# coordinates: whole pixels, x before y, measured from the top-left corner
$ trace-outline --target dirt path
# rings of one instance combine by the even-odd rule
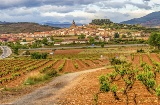
[[[78,81],[77,77],[78,77],[82,74],[90,72],[93,72],[98,70],[105,69],[105,67],[101,67],[103,68],[91,69],[86,71],[82,71],[73,73],[65,74],[56,78],[51,82],[45,86],[40,88],[29,94],[19,99],[12,103],[6,104],[2,104],[5,105],[55,105],[57,97],[59,96],[68,89],[75,85]]]

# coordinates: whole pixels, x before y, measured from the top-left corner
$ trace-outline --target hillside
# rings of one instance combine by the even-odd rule
[[[4,23],[0,24],[0,34],[11,33],[27,33],[27,32],[31,33],[35,32],[50,31],[55,29],[59,29],[57,28],[45,25],[40,25],[37,23],[33,23],[23,22],[20,22],[16,23],[12,23],[2,24]]]
[[[4,20],[4,22],[0,21],[0,24],[9,24],[9,22],[5,22]]]
[[[136,18],[126,21],[120,23],[127,24],[141,24],[142,26],[153,27],[160,26],[160,11],[158,12],[154,12],[140,18]]]

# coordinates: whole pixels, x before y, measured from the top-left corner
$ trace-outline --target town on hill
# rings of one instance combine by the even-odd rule
[[[145,41],[148,39],[152,31],[156,31],[159,29],[151,28],[146,28],[140,25],[130,25],[114,23],[108,19],[95,19],[90,23],[86,25],[78,26],[77,26],[75,21],[74,20],[69,28],[53,29],[49,28],[49,30],[47,31],[43,30],[45,31],[37,32],[37,31],[21,33],[5,33],[0,35],[0,40],[1,44],[8,42],[14,43],[18,42],[22,45],[25,45],[25,48],[34,48],[41,47],[47,45],[52,45],[58,46],[62,45],[79,44],[86,44],[101,43],[101,42],[113,44],[112,43],[116,44],[117,43],[126,44],[124,43],[129,43],[129,40],[131,44],[132,43],[146,43]],[[38,45],[36,44],[40,42],[42,42],[42,43]],[[46,40],[47,43],[43,42],[43,40]]]

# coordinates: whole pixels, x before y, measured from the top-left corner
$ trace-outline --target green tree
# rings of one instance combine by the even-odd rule
[[[26,42],[26,39],[23,39],[23,42]]]
[[[114,36],[114,38],[119,38],[119,34],[117,33],[115,33]]]
[[[103,41],[101,44],[102,49],[103,47],[104,49],[104,45],[105,45]]]
[[[95,36],[95,39],[98,40],[99,40],[99,36]]]
[[[46,59],[47,57],[47,53],[44,53],[40,54],[39,52],[35,52],[31,54],[31,58],[34,59]]]
[[[126,34],[125,36],[123,33],[122,38],[126,38]]]
[[[55,41],[54,40],[53,36],[50,36],[51,41]]]
[[[48,45],[48,41],[46,37],[44,38],[43,38],[42,42],[44,45]]]
[[[85,39],[85,35],[83,34],[82,34],[77,38],[80,39]]]
[[[13,48],[13,52],[17,55],[18,55],[18,52],[19,48],[17,46]]]
[[[96,43],[95,42],[95,39],[92,37],[89,38],[89,43],[92,44]]]
[[[149,38],[148,41],[148,42],[151,46],[158,47],[156,48],[160,49],[160,34],[158,33],[152,33]]]

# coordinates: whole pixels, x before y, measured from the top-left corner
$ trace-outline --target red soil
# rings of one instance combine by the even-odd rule
[[[144,54],[142,56],[143,62],[146,62],[147,64],[152,65],[152,61],[150,59],[148,55]]]
[[[91,67],[96,67],[96,63],[95,65],[92,61],[88,60],[85,60],[85,62],[87,62],[90,66]]]
[[[89,68],[80,60],[76,60],[76,62],[78,65],[78,66],[81,70]]]
[[[140,56],[138,55],[134,55],[134,59],[132,63],[134,64],[132,65],[139,66],[140,66]]]
[[[58,70],[58,68],[62,63],[63,65],[64,60],[61,60],[57,61],[55,65],[52,67],[56,69],[54,70]]]
[[[65,67],[64,65],[63,72],[71,72],[76,71],[76,70],[72,61],[73,60],[66,60]]]
[[[109,60],[107,59],[100,59],[100,63],[101,61],[103,65],[107,65],[110,64]]]
[[[131,62],[132,62],[132,58],[130,54],[128,57],[127,55],[127,60]]]
[[[156,61],[156,62],[160,62],[160,60],[157,54],[153,53],[150,54],[152,55],[150,55],[152,59]]]
[[[58,105],[93,105],[94,103],[94,95],[99,92],[99,88],[100,88],[98,77],[102,74],[110,73],[113,70],[109,69],[107,70],[101,70],[96,72],[88,73],[82,75],[78,78],[80,82],[76,82],[76,84],[67,91],[62,94],[63,97],[59,97],[57,98],[58,102]],[[145,87],[141,82],[137,81],[136,81],[132,89],[128,92],[129,98],[129,105],[134,105],[133,96],[134,98],[134,92],[136,95],[136,101],[138,105],[158,105],[158,101],[156,96],[155,94],[153,95],[148,92]],[[117,95],[119,96],[120,100],[118,101],[115,100],[112,93],[111,92],[105,93],[100,93],[98,96],[98,105],[125,105],[126,103],[126,98],[121,91],[121,88],[124,87],[124,83],[123,80],[119,80],[121,81],[115,82],[118,86],[118,90]]]

